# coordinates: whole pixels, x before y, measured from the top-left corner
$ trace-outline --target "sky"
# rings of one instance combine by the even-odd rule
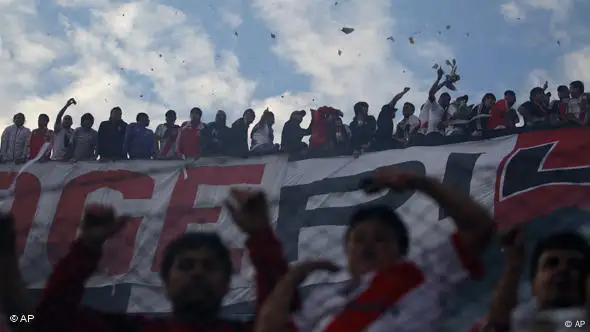
[[[580,79],[590,85],[590,19],[590,0],[445,0],[206,0],[192,1],[170,0],[0,0],[0,125],[9,125],[14,114],[20,111],[26,115],[28,127],[36,127],[36,116],[45,112],[53,121],[57,112],[71,96],[79,102],[69,110],[77,126],[83,113],[93,112],[97,123],[107,119],[111,108],[121,106],[126,122],[134,122],[137,112],[148,112],[152,128],[161,123],[168,108],[176,110],[180,120],[188,119],[190,108],[197,106],[204,110],[204,121],[212,121],[217,110],[226,110],[230,122],[238,118],[246,108],[253,107],[258,117],[267,106],[276,114],[275,131],[279,131],[293,110],[329,105],[339,108],[345,113],[345,121],[351,121],[353,103],[363,100],[369,103],[373,114],[406,86],[412,88],[404,100],[421,105],[435,76],[434,64],[455,58],[462,78],[453,97],[468,94],[471,101],[480,100],[486,91],[500,96],[506,88],[516,90],[520,102],[525,101],[531,88],[548,80],[553,91],[559,85]],[[354,28],[351,34],[341,32],[342,27]]]

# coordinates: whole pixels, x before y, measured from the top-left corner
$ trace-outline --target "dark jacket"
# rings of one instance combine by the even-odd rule
[[[362,145],[369,144],[373,139],[376,129],[376,119],[372,116],[367,116],[364,120],[363,124],[361,125],[357,122],[357,118],[355,116],[349,126],[352,136],[352,148],[355,150],[359,150]]]
[[[232,124],[231,131],[233,151],[232,151],[235,155],[240,156],[245,156],[249,153],[248,138],[248,126],[243,118],[240,118]]]
[[[108,313],[84,307],[81,304],[85,284],[97,268],[102,255],[100,251],[95,251],[76,241],[68,253],[55,267],[52,274],[47,283],[38,305],[32,329],[37,332],[54,332],[58,331],[69,332],[79,331],[92,332],[154,332],[185,331],[222,332],[253,332],[253,321],[244,322],[230,321],[219,317],[215,325],[199,326],[199,321],[189,324],[179,321],[172,317],[152,318],[141,315],[133,315],[122,313]],[[272,230],[268,229],[259,233],[248,239],[246,243],[250,257],[256,271],[256,278],[257,306],[260,307],[277,282],[287,271],[288,266],[283,257],[282,249]]]
[[[393,136],[394,129],[393,120],[395,112],[395,108],[388,105],[384,106],[379,114],[377,121],[377,130],[374,137],[378,140],[391,140]]]
[[[203,153],[206,155],[226,155],[230,152],[229,148],[231,145],[232,133],[232,129],[226,126],[225,123],[212,122],[206,125],[203,134],[203,140],[201,144]]]
[[[127,125],[127,123],[121,120],[116,122],[111,120],[107,120],[102,122],[99,127],[98,134],[98,153],[102,159],[108,159],[112,158],[117,159],[125,159],[123,148],[124,141]]]
[[[282,149],[286,152],[297,152],[301,150],[303,146],[303,142],[302,141],[303,137],[307,136],[311,134],[311,127],[306,129],[300,127],[299,123],[293,120],[288,120],[284,125],[282,131],[281,137],[281,141]]]

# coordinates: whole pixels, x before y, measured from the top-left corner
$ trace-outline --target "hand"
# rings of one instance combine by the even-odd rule
[[[66,106],[77,105],[77,103],[75,99],[74,98],[70,98],[70,100],[69,98],[66,104],[68,105]]]
[[[420,180],[426,179],[421,176],[408,172],[400,170],[394,166],[386,166],[377,169],[373,177],[362,181],[360,186],[366,193],[375,193],[388,188],[397,191],[411,190],[415,189]]]
[[[250,235],[270,227],[270,218],[268,210],[268,203],[265,193],[261,191],[255,191],[244,189],[232,188],[230,192],[230,197],[225,202],[225,206],[229,211],[236,225],[244,232]]]
[[[548,87],[548,81],[545,81],[543,85],[543,90],[546,90]]]
[[[439,67],[437,71],[437,78],[440,79],[442,78],[444,74],[444,70],[443,69]]]
[[[525,254],[524,251],[524,231],[522,225],[517,225],[505,231],[501,236],[502,249],[505,253],[509,262],[518,264],[523,263]]]
[[[287,331],[291,319],[290,306],[298,287],[312,272],[321,271],[337,272],[340,268],[327,261],[312,261],[299,264],[292,268],[277,285],[260,310],[255,327],[255,332],[266,332]]]
[[[116,218],[114,209],[109,206],[94,204],[86,206],[82,223],[82,229],[80,239],[85,244],[94,248],[101,248],[105,241],[121,231],[125,226],[130,217],[123,216]]]
[[[1,213],[0,216],[0,255],[7,255],[5,254],[14,255],[16,252],[16,233],[14,223],[13,215]]]
[[[403,91],[403,93],[406,93],[410,91],[410,87],[405,87]]]

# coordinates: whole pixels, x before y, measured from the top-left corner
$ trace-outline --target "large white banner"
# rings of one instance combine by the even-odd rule
[[[244,250],[244,238],[221,207],[230,186],[238,185],[259,186],[267,192],[271,202],[273,221],[289,261],[326,258],[344,265],[343,236],[349,216],[358,204],[381,203],[395,207],[408,225],[411,236],[411,256],[447,238],[453,227],[448,217],[432,200],[417,192],[389,193],[367,196],[358,189],[358,183],[377,167],[392,165],[433,177],[470,195],[493,212],[500,226],[530,220],[569,206],[589,205],[590,157],[580,153],[590,141],[590,129],[579,128],[536,132],[444,146],[416,147],[365,154],[359,158],[348,156],[287,162],[286,155],[243,160],[206,159],[188,163],[173,161],[132,161],[116,163],[56,163],[34,164],[17,178],[14,193],[9,190],[19,170],[18,166],[0,166],[0,208],[16,215],[20,249],[24,250],[20,261],[27,283],[34,288],[42,288],[52,266],[65,252],[75,237],[84,205],[93,202],[112,204],[120,211],[137,217],[121,236],[109,242],[99,270],[87,286],[130,285],[130,291],[124,295],[125,309],[131,312],[164,312],[170,309],[163,293],[157,269],[163,248],[174,237],[191,230],[213,230],[219,232],[232,250],[236,272],[225,305],[232,305],[253,300],[253,272]],[[342,275],[314,275],[307,284],[343,281]]]

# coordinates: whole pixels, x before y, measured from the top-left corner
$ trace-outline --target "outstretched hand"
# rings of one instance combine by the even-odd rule
[[[126,216],[117,217],[113,207],[103,205],[94,204],[86,206],[82,223],[81,241],[90,246],[101,248],[105,241],[121,231],[125,226],[130,217]]]
[[[265,193],[261,191],[235,188],[232,188],[230,192],[230,197],[225,201],[225,205],[232,217],[236,225],[244,232],[251,235],[261,230],[267,229],[270,225],[270,220],[268,202]]]

